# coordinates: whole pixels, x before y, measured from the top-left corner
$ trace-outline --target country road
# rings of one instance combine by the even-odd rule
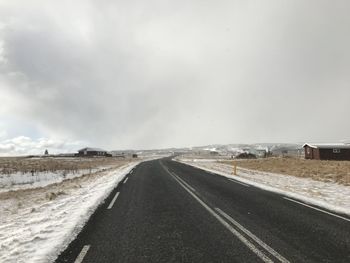
[[[173,161],[168,158],[141,163],[133,169],[96,211],[78,236],[58,258],[56,262],[197,262],[350,262],[350,219],[343,215],[338,215],[277,194],[265,191],[239,182]]]

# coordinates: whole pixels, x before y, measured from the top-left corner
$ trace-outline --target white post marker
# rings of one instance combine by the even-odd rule
[[[82,249],[80,253],[74,262],[75,263],[80,263],[82,262],[90,247],[90,245],[85,245]]]

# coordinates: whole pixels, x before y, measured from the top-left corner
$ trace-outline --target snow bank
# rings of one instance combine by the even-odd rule
[[[50,262],[54,261],[60,252],[65,249],[68,245],[76,236],[101,202],[105,199],[130,170],[136,166],[139,162],[133,162],[111,171],[106,171],[70,180],[65,181],[61,183],[42,188],[22,190],[18,191],[0,193],[0,209],[1,213],[0,222],[0,262]]]
[[[212,160],[212,162],[208,162],[208,160],[202,161],[198,159],[188,160],[190,159],[176,159],[176,161],[189,165],[230,178],[269,191],[274,192],[314,205],[339,213],[350,215],[350,187],[330,182],[323,182],[314,180],[310,178],[302,178],[286,175],[256,171],[242,168],[238,168],[236,176],[232,175],[233,167],[227,164],[217,163],[216,160]]]
[[[59,183],[65,180],[70,179],[84,175],[94,173],[98,171],[102,171],[111,167],[101,167],[89,169],[84,169],[78,170],[74,172],[60,171],[60,170],[53,172],[37,172],[33,174],[29,173],[23,173],[19,172],[10,174],[0,174],[0,193],[9,191],[14,190],[35,188],[40,187],[44,187],[51,184],[55,183]]]

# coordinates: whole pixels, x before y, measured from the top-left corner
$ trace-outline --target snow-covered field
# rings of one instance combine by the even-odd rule
[[[183,163],[208,171],[216,173],[226,177],[233,178],[242,182],[248,184],[270,191],[279,193],[292,198],[298,199],[307,203],[319,206],[340,213],[350,215],[350,186],[346,186],[335,183],[317,181],[310,178],[301,178],[287,175],[270,173],[251,170],[238,167],[236,176],[233,175],[233,167],[227,164],[219,163],[215,160],[209,160],[176,158],[176,160]]]
[[[52,262],[57,256],[76,236],[89,218],[98,206],[109,194],[130,170],[140,162],[131,162],[119,167],[101,171],[85,176],[71,175],[72,179],[62,181],[60,176],[47,177],[48,180],[43,180],[44,183],[50,183],[50,185],[33,189],[29,183],[29,188],[15,191],[9,191],[0,193],[0,262]]]

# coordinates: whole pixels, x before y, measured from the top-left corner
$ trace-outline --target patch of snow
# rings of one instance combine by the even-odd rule
[[[61,251],[63,251],[82,229],[84,225],[99,205],[110,193],[124,177],[128,173],[140,162],[132,162],[113,170],[105,171],[87,176],[76,178],[42,188],[30,189],[0,193],[0,209],[1,213],[0,222],[0,262],[40,262],[51,262],[55,260]]]
[[[181,158],[181,161],[186,162],[202,163],[206,162],[211,163],[215,161],[215,162],[220,161],[227,161],[227,159],[208,159],[204,158],[200,159],[192,158],[187,158],[185,159]]]
[[[17,190],[22,189],[28,189],[48,186],[48,185],[61,182],[65,180],[71,179],[100,171],[103,171],[112,167],[113,166],[105,166],[89,169],[82,169],[75,171],[68,172],[60,170],[53,172],[45,172],[25,173],[20,172],[8,174],[0,174],[0,193],[4,192]]]
[[[332,211],[350,216],[350,186],[346,186],[331,182],[323,182],[314,180],[310,178],[301,178],[287,175],[256,171],[238,167],[237,170],[237,175],[232,175],[233,169],[232,165],[220,163],[215,160],[210,161],[206,160],[202,163],[200,160],[180,159],[175,159],[175,160],[188,165],[224,176],[268,191],[275,192],[288,197],[294,198],[309,204],[319,206]]]

